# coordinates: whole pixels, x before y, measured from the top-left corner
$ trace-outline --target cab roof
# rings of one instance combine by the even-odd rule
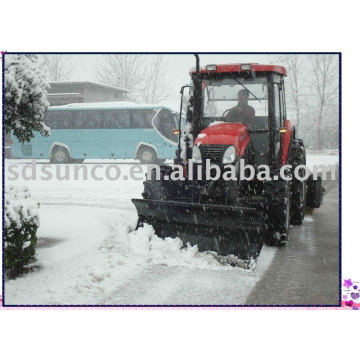
[[[217,73],[215,74],[224,73],[237,73],[253,71],[256,72],[272,72],[277,73],[283,76],[287,76],[287,72],[285,67],[277,65],[266,65],[255,63],[238,63],[236,64],[211,64],[205,66],[200,69],[200,74],[208,74]],[[190,74],[193,75],[195,74],[195,70],[193,67],[190,71]]]

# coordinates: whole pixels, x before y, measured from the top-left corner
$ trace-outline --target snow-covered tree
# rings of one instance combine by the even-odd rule
[[[25,266],[34,259],[35,253],[35,248],[37,241],[36,233],[39,226],[39,204],[32,199],[29,189],[25,187],[21,188],[17,188],[13,186],[5,186],[5,192],[4,225],[5,245],[5,267],[6,271],[10,276],[14,277],[22,273]]]
[[[50,130],[43,122],[45,112],[49,105],[47,97],[48,84],[44,75],[38,64],[38,59],[36,55],[18,55],[16,56],[6,56],[5,63],[5,90],[4,94],[5,100],[5,109],[4,116],[6,132],[12,131],[14,136],[21,142],[25,142],[30,141],[36,131],[45,136],[49,135]]]

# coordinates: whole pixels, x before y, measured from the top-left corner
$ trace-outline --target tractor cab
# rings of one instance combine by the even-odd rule
[[[205,68],[190,72],[193,82],[192,93],[193,101],[187,113],[187,117],[192,133],[192,137],[195,141],[194,145],[199,147],[202,154],[212,152],[211,145],[219,151],[224,147],[234,145],[239,156],[243,155],[249,141],[253,156],[254,165],[264,164],[269,165],[278,163],[280,159],[279,153],[281,145],[280,129],[285,127],[286,115],[284,85],[285,68],[281,66],[252,64],[230,64],[226,65],[207,65]],[[227,135],[233,134],[232,139]]]

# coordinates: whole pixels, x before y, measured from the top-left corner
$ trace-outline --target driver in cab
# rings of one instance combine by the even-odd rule
[[[249,94],[246,89],[241,89],[238,93],[238,105],[228,110],[224,117],[226,122],[241,123],[245,125],[251,129],[251,126],[255,116],[255,112],[254,108],[248,105]]]

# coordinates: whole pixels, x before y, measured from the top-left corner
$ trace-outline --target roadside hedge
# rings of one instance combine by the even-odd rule
[[[34,259],[35,253],[35,248],[37,241],[36,233],[39,226],[39,205],[31,197],[30,190],[26,187],[18,188],[13,186],[5,187],[5,217],[4,221],[5,229],[5,272],[11,277],[15,277],[21,274],[25,271],[25,267]]]

